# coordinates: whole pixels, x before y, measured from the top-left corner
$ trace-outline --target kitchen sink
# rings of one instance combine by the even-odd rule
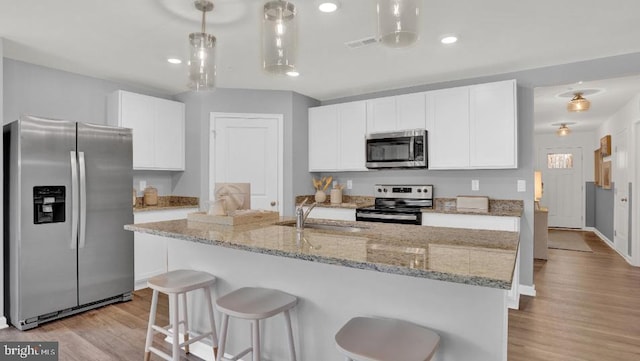
[[[317,223],[305,223],[303,229],[311,229],[331,231],[337,232],[352,233],[356,233],[361,232],[367,229],[366,227],[356,227],[348,225],[331,224]],[[291,227],[295,228],[296,225],[295,222],[283,222],[278,225],[284,226]]]

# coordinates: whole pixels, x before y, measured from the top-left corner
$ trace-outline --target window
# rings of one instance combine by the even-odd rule
[[[547,165],[548,169],[569,169],[573,168],[573,154],[569,153],[570,154],[553,154],[549,153],[551,154],[547,154]]]

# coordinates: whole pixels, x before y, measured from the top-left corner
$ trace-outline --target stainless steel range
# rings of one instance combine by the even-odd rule
[[[408,224],[413,224],[420,225],[422,216],[421,208],[433,208],[433,185],[374,185],[375,205],[371,207],[360,208],[356,210],[356,221],[378,222]]]

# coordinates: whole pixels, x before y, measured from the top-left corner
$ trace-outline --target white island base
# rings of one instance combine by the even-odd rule
[[[440,335],[442,341],[433,361],[507,361],[507,320],[508,322],[507,290],[448,282],[379,272],[256,253],[171,238],[168,238],[168,270],[189,269],[206,271],[218,277],[213,297],[217,298],[240,287],[252,286],[278,289],[297,296],[300,301],[291,313],[298,361],[319,361],[344,360],[335,348],[334,335],[351,317],[369,316],[402,319],[430,328]],[[278,315],[261,323],[263,360],[284,361],[288,359],[284,317]],[[250,345],[250,322],[231,318],[226,353],[237,353]],[[207,320],[203,297],[197,293],[189,296],[190,325],[195,331],[207,329]],[[212,360],[211,346],[191,348],[192,353],[207,360]],[[216,311],[216,321],[219,327],[220,314]],[[400,354],[396,360],[403,360]]]

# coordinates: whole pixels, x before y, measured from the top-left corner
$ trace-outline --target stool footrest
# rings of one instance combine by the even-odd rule
[[[253,347],[249,347],[231,358],[227,358],[223,356],[221,357],[221,361],[236,361],[238,360],[247,354],[253,351]]]
[[[168,361],[172,361],[173,359],[171,356],[164,352],[152,346],[150,347],[149,348],[149,352],[150,351],[162,358]]]
[[[164,334],[166,336],[172,337],[173,334],[172,334],[171,330],[173,326],[172,324],[165,326],[152,325],[152,329],[157,332]],[[180,321],[179,323],[178,321],[178,325],[183,324],[184,326],[185,322],[184,321]]]
[[[182,347],[196,342],[212,335],[212,332],[208,332],[206,333],[193,338],[191,338],[187,341],[179,344],[180,347]]]

